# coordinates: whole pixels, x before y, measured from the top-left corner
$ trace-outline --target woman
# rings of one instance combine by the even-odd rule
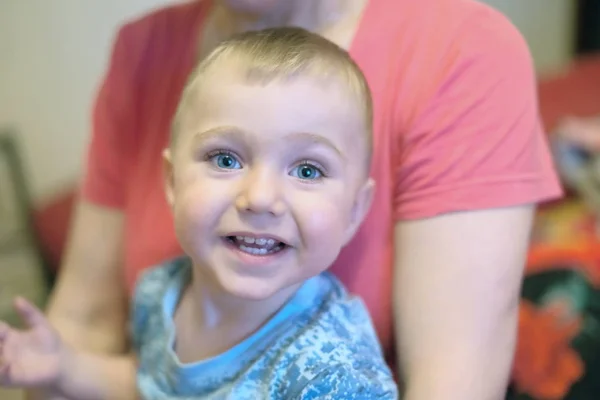
[[[167,7],[124,26],[117,36],[110,65],[95,106],[93,134],[81,198],[66,259],[48,313],[68,342],[101,352],[127,352],[126,324],[128,295],[141,269],[180,253],[162,190],[160,155],[168,137],[169,125],[183,84],[194,63],[220,41],[235,32],[279,25],[294,25],[313,30],[347,49],[365,73],[375,97],[375,148],[371,174],[378,186],[371,212],[356,239],[341,253],[334,270],[349,288],[365,298],[391,363],[397,354],[401,360],[407,400],[480,400],[500,398],[505,389],[514,345],[519,287],[535,203],[561,195],[537,115],[534,76],[527,47],[515,29],[499,14],[480,3],[467,0],[203,0]]]

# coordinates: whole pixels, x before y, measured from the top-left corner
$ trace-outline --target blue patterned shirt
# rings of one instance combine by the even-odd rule
[[[179,258],[157,268],[150,269],[142,275],[137,285],[133,301],[132,329],[134,345],[139,359],[138,388],[143,399],[224,399],[247,400],[276,399],[397,399],[397,389],[391,373],[386,364],[370,318],[362,301],[349,295],[338,280],[327,272],[306,281],[289,301],[264,325],[247,339],[220,355],[197,363],[182,364],[174,352],[175,327],[173,317],[182,290],[191,278],[191,264],[188,258]]]

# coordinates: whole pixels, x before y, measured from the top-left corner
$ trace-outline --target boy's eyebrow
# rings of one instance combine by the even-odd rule
[[[205,131],[195,133],[193,140],[195,143],[199,143],[205,141],[213,140],[219,138],[239,139],[243,139],[246,135],[244,131],[234,126],[219,126]]]
[[[334,144],[334,143],[327,138],[318,134],[302,132],[296,132],[298,133],[293,133],[287,136],[287,139],[298,142],[309,142],[312,144],[317,144],[322,145],[329,148],[334,151],[337,155],[343,159],[345,159],[344,155]]]

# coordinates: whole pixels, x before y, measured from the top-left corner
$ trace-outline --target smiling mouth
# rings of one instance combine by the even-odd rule
[[[260,256],[275,254],[289,247],[286,243],[278,241],[272,238],[258,237],[259,238],[243,236],[226,236],[227,241],[241,251],[248,254]]]

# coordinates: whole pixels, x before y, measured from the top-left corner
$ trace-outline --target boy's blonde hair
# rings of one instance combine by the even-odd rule
[[[348,88],[353,100],[363,107],[365,128],[367,135],[366,141],[370,158],[372,143],[372,130],[373,110],[371,94],[364,76],[360,69],[345,50],[323,37],[301,28],[291,27],[280,27],[254,31],[250,31],[238,34],[223,42],[210,53],[192,72],[185,87],[173,122],[172,133],[172,143],[179,129],[181,116],[197,89],[205,72],[223,59],[234,57],[240,60],[246,72],[248,81],[252,83],[266,84],[276,80],[287,80],[302,76],[308,76],[322,79],[326,82],[336,80]]]

